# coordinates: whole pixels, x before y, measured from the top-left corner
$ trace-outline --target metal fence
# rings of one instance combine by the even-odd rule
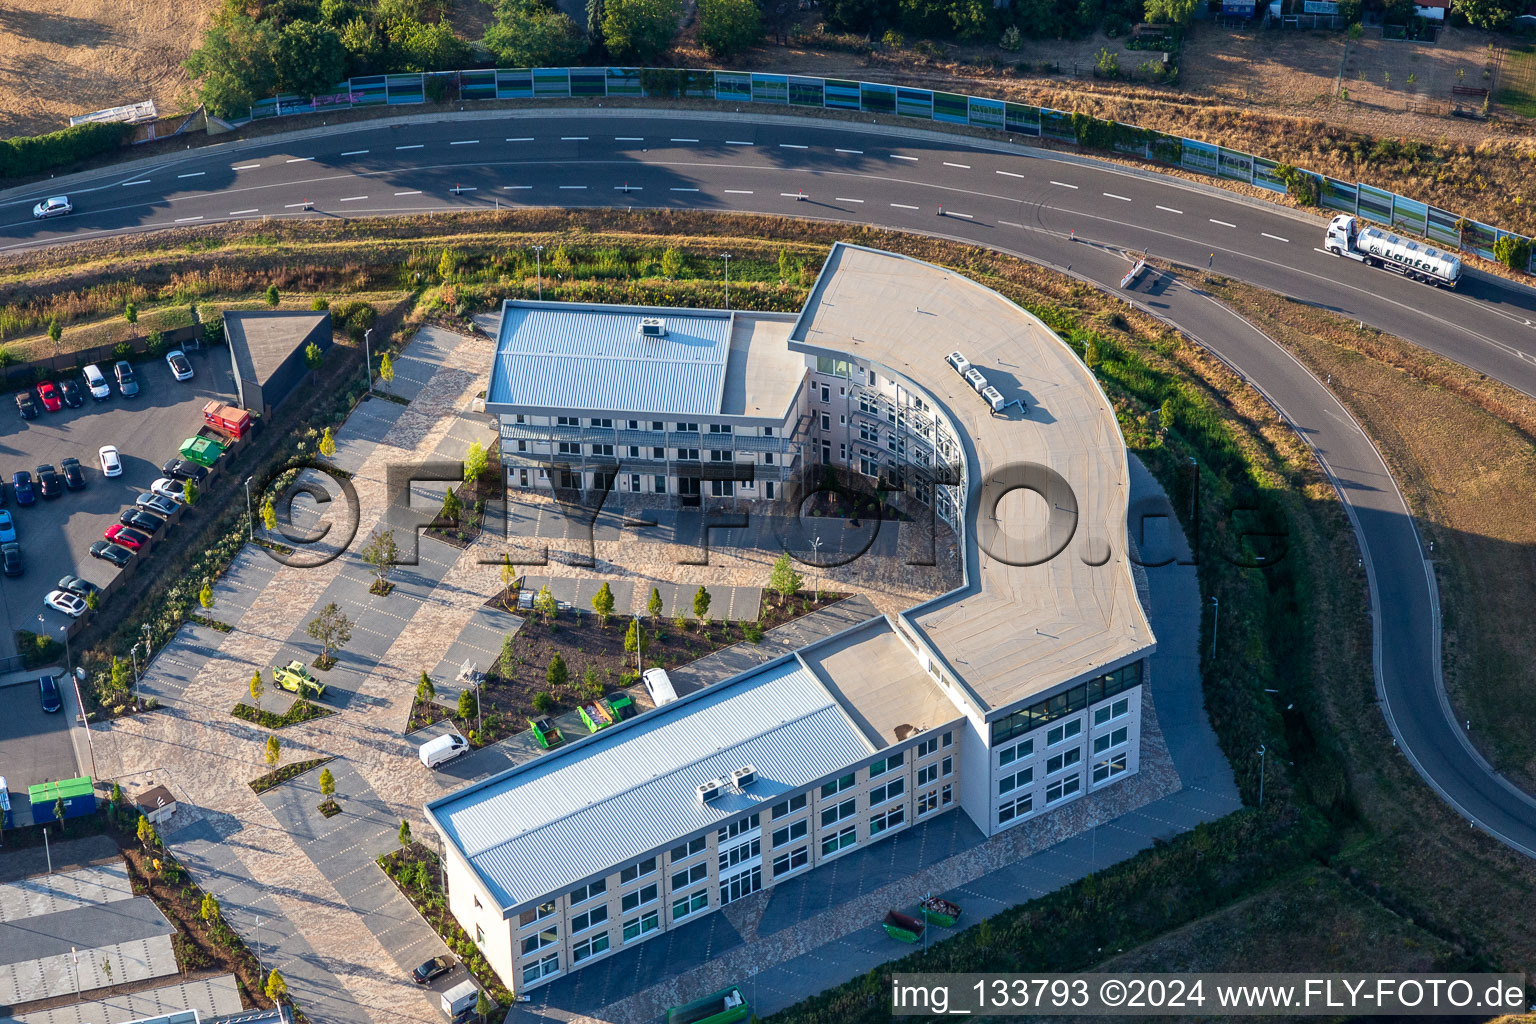
[[[1280,193],[1288,192],[1276,161],[1137,126],[991,98],[887,84],[787,75],[685,69],[587,67],[579,68],[490,69],[354,77],[327,94],[308,97],[288,95],[261,101],[250,108],[250,119],[371,106],[424,103],[428,99],[493,100],[627,97],[662,100],[701,99],[799,109],[824,109],[908,117],[916,120],[962,125],[1102,149]],[[1342,181],[1306,170],[1317,184],[1320,205],[1492,260],[1498,239],[1524,237],[1364,183]],[[1536,274],[1535,250],[1525,270]]]

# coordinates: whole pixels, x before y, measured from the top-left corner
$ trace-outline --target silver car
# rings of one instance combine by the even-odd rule
[[[33,212],[34,217],[40,219],[57,216],[66,215],[72,212],[72,207],[67,196],[58,196],[49,198],[35,205]]]

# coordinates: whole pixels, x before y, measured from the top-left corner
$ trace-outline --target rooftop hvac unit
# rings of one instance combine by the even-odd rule
[[[713,779],[697,786],[696,791],[698,799],[701,804],[711,802],[719,796],[722,787],[720,779]]]
[[[755,766],[747,765],[733,770],[731,777],[736,789],[743,790],[754,782],[756,778]]]
[[[666,323],[663,318],[655,317],[641,318],[639,326],[639,333],[642,337],[653,338],[661,338],[667,335]]]

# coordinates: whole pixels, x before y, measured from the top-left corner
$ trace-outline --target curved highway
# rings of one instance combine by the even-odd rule
[[[1374,445],[1322,383],[1255,328],[1178,276],[1160,275],[1121,291],[1129,253],[1144,252],[1216,271],[1371,324],[1536,395],[1536,291],[1469,269],[1458,292],[1442,291],[1320,252],[1323,221],[1207,186],[1083,159],[898,125],[841,123],[770,115],[526,110],[345,125],[190,151],[182,156],[100,172],[0,199],[0,252],[132,231],[270,217],[359,217],[500,206],[624,206],[766,213],[874,225],[952,237],[1067,270],[1173,323],[1236,368],[1268,397],[1314,449],[1345,501],[1364,553],[1372,600],[1377,687],[1382,709],[1401,748],[1428,783],[1472,823],[1528,855],[1536,856],[1536,801],[1493,772],[1454,721],[1441,678],[1440,621],[1433,576],[1407,508]],[[40,223],[29,215],[39,197],[68,191],[76,213]]]

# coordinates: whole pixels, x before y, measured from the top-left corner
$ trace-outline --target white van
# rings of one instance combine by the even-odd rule
[[[456,733],[449,733],[423,743],[419,749],[419,759],[424,766],[434,769],[469,750],[469,743],[464,737]]]
[[[946,360],[958,374],[964,376],[967,371],[971,368],[971,365],[958,350],[949,354],[946,358]]]
[[[451,1018],[471,1008],[476,1004],[479,991],[474,981],[468,979],[443,992],[441,996],[441,1010]]]
[[[106,378],[99,367],[93,363],[84,367],[83,373],[91,395],[97,401],[108,399],[112,393]]]
[[[654,705],[658,707],[679,699],[666,671],[659,668],[652,668],[644,672],[642,679]]]

